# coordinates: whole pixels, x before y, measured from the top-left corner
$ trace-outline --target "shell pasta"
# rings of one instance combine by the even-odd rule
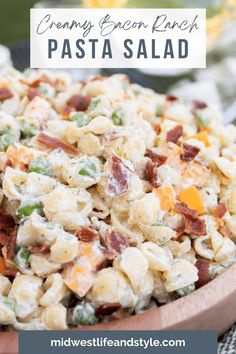
[[[9,67],[0,78],[0,318],[0,329],[15,330],[60,330],[105,322],[140,313],[187,295],[211,280],[236,261],[236,126],[222,124],[220,112],[213,106],[197,101],[188,103],[175,96],[157,94],[153,91],[130,82],[126,75],[114,75],[110,77],[96,76],[90,78],[85,82],[73,82],[67,73],[42,70],[27,70],[23,74]]]

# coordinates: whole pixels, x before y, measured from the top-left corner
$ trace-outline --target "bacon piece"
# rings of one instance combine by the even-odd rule
[[[50,83],[50,82],[49,78],[45,75],[42,75],[40,78],[35,80],[28,84],[28,81],[27,83],[29,87],[34,88],[32,89],[38,88],[38,86],[42,83]]]
[[[13,93],[7,88],[5,87],[1,88],[0,89],[0,101],[3,101],[9,99],[13,97]]]
[[[157,135],[160,134],[161,130],[161,128],[160,124],[154,124],[154,126],[153,127]]]
[[[79,150],[70,145],[66,144],[59,140],[44,133],[39,133],[38,138],[37,140],[42,144],[53,150],[59,148],[60,148],[66,152],[67,153],[72,155],[77,156],[80,154]]]
[[[50,247],[49,247],[45,245],[37,245],[33,246],[29,246],[28,249],[31,253],[39,253],[46,254],[50,252]]]
[[[198,275],[199,279],[198,280],[195,284],[197,288],[199,288],[206,284],[210,281],[212,280],[212,278],[209,272],[209,261],[207,260],[198,260],[195,265],[198,270]]]
[[[198,217],[198,212],[195,210],[188,208],[186,204],[182,202],[179,202],[175,204],[175,212],[183,215],[192,219],[197,219]]]
[[[37,96],[39,96],[39,93],[34,89],[29,89],[27,93],[27,96],[30,101],[31,101]]]
[[[15,222],[12,216],[5,214],[0,208],[0,230],[4,229],[5,228],[10,228],[15,226]]]
[[[145,153],[145,156],[149,158],[155,163],[159,166],[163,164],[167,161],[167,156],[162,155],[158,154],[157,154],[151,150],[149,149],[147,149]]]
[[[12,260],[13,257],[15,252],[16,242],[17,233],[17,229],[16,228],[9,234],[8,239],[6,245],[6,257],[8,260]]]
[[[0,246],[5,246],[7,242],[9,237],[5,232],[1,231],[0,232]]]
[[[77,230],[75,234],[80,240],[86,242],[90,242],[95,240],[99,238],[98,233],[97,231],[89,227],[84,226],[80,226]]]
[[[191,219],[186,217],[185,229],[185,233],[190,234],[196,236],[206,235],[207,233],[205,221],[200,219],[200,218],[195,219]]]
[[[194,101],[193,103],[194,109],[200,109],[198,110],[204,109],[208,106],[207,105],[205,102],[199,101]]]
[[[182,160],[187,161],[191,161],[196,157],[200,150],[198,147],[185,143],[184,142],[182,152],[181,156],[180,156]]]
[[[123,250],[129,246],[129,243],[127,238],[126,235],[125,235],[120,232],[114,231],[114,230],[110,232],[107,232],[105,238],[105,243],[107,247],[108,250],[114,251],[114,253],[115,255],[120,254]]]
[[[121,304],[119,303],[106,303],[101,305],[96,309],[96,313],[95,313],[97,317],[106,316],[110,315],[115,312],[121,308]]]
[[[222,218],[225,214],[227,212],[227,208],[225,204],[223,203],[219,203],[216,207],[212,208],[211,212],[214,217],[217,218]]]
[[[159,187],[158,176],[158,170],[157,172],[158,165],[149,160],[146,165],[146,175],[147,179],[152,185],[155,188]]]
[[[175,126],[173,129],[172,129],[167,132],[167,137],[166,135],[167,142],[172,142],[176,144],[181,136],[183,135],[183,127],[180,125]]]
[[[67,102],[67,106],[74,108],[77,111],[85,111],[87,110],[90,103],[90,99],[87,97],[80,95],[73,95]]]
[[[176,232],[176,236],[172,239],[176,240],[182,236],[185,232],[185,220],[184,218],[183,224],[176,230],[175,230]]]
[[[87,83],[87,81],[83,79],[78,82],[83,86],[81,87],[85,87]]]
[[[120,158],[114,155],[113,155],[111,159],[111,171],[109,175],[106,188],[107,190],[107,194],[112,197],[119,196],[127,192],[128,188],[128,184],[130,173],[129,169],[125,166]]]
[[[15,277],[18,271],[17,268],[7,268],[1,273],[3,276],[10,277]]]
[[[174,102],[175,101],[179,99],[175,96],[173,95],[167,95],[166,98],[166,100],[170,102]]]
[[[229,230],[227,226],[224,225],[222,226],[217,230],[225,237],[229,237],[232,236],[232,232]]]

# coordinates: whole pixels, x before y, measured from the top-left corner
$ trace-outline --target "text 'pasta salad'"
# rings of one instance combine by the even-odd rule
[[[126,75],[114,75],[110,77],[94,76],[87,81],[73,82],[67,73],[41,70],[28,70],[22,73],[10,68],[0,78],[0,293],[0,325],[2,330],[53,329],[66,329],[119,319],[151,309],[186,295],[208,282],[234,263],[236,258],[236,126],[222,124],[220,114],[215,107],[196,101],[188,104],[174,96],[157,94],[151,90],[131,83]]]

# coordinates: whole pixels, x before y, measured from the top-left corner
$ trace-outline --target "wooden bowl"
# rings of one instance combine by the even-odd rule
[[[101,324],[90,327],[83,327],[83,330],[95,329],[118,330],[167,330],[171,329],[176,330],[216,330],[219,335],[225,332],[236,320],[236,263],[218,277],[206,285],[187,296],[179,299],[171,303],[156,309],[148,311],[139,315],[105,324]],[[0,354],[18,354],[18,336],[17,332],[2,332],[0,335]]]

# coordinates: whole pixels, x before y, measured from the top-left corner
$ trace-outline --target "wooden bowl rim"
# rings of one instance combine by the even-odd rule
[[[73,330],[117,330],[151,330],[186,329],[185,328],[194,329],[194,320],[198,321],[201,316],[204,318],[208,317],[209,311],[219,310],[222,304],[228,307],[228,302],[233,295],[236,296],[236,264],[233,264],[230,268],[226,270],[220,275],[202,287],[196,290],[192,293],[184,297],[154,309],[148,310],[140,314],[107,323],[103,323],[92,326],[88,326],[79,328],[73,328]],[[0,332],[0,354],[17,354],[18,338],[18,334],[17,330],[12,332]],[[233,316],[233,320],[231,324],[236,320],[236,310]],[[4,344],[9,346],[9,350],[7,353]],[[191,328],[189,328],[189,323],[193,324]],[[218,333],[221,334],[222,330]]]

